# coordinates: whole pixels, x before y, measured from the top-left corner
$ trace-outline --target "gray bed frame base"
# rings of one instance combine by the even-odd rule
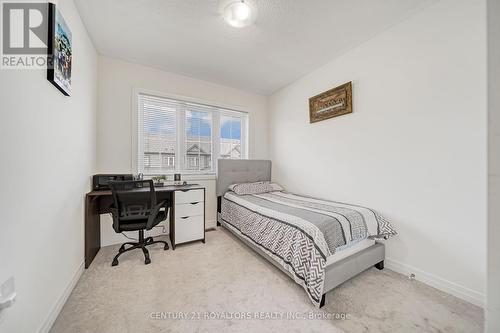
[[[253,250],[262,256],[282,271],[293,279],[292,275],[270,257],[260,248],[242,236],[234,232],[219,217],[221,201],[221,197],[225,194],[229,185],[237,183],[263,181],[271,181],[271,161],[263,160],[224,160],[220,159],[218,162],[217,193],[218,211],[217,225],[221,225]],[[326,266],[325,279],[322,298],[320,303],[320,307],[325,306],[325,294],[351,278],[374,266],[380,270],[384,268],[385,250],[385,245],[381,243],[377,243],[373,245],[341,260]]]

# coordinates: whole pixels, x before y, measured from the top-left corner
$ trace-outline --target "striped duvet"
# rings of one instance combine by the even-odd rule
[[[269,256],[293,276],[295,281],[305,289],[314,305],[319,306],[323,291],[326,261],[327,257],[335,253],[337,248],[357,242],[367,238],[387,238],[397,233],[390,224],[379,214],[373,210],[360,206],[311,198],[278,191],[260,194],[238,195],[230,191],[225,194],[222,200],[221,213],[218,218],[233,231],[243,236],[262,249]]]

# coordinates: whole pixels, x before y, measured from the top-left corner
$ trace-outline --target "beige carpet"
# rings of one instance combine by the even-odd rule
[[[386,269],[381,272],[373,268],[345,283],[327,295],[326,306],[319,310],[313,307],[303,289],[294,283],[283,273],[242,244],[227,231],[221,228],[216,231],[208,232],[206,245],[199,242],[180,246],[175,250],[163,251],[160,245],[150,248],[152,264],[144,266],[142,251],[134,251],[122,256],[119,266],[111,267],[110,263],[119,246],[102,248],[90,268],[86,270],[61,312],[53,327],[52,332],[284,332],[483,332],[483,311],[477,307]],[[247,319],[227,319],[228,316],[246,316]],[[331,318],[311,319],[308,316],[329,316]],[[179,317],[179,312],[185,312],[188,318]],[[283,319],[288,315],[297,319]]]

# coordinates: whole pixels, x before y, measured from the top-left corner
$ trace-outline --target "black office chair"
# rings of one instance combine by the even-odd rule
[[[164,251],[169,249],[168,243],[164,241],[154,241],[152,237],[144,238],[144,230],[149,230],[167,218],[169,206],[165,200],[156,204],[156,195],[152,180],[141,180],[139,181],[118,181],[110,182],[114,203],[111,209],[113,220],[113,228],[117,233],[121,233],[125,231],[139,231],[139,237],[138,242],[126,242],[120,247],[119,252],[113,259],[112,266],[118,265],[118,257],[124,253],[136,249],[142,249],[145,257],[145,265],[151,262],[148,251],[146,247],[153,244],[160,243],[164,244]],[[132,245],[129,248],[125,248],[126,245]],[[165,207],[165,211],[160,209]]]

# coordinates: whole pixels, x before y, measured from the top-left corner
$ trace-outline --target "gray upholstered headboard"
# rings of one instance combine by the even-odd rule
[[[271,160],[241,160],[219,159],[218,162],[217,183],[216,192],[218,197],[224,195],[230,185],[237,183],[264,181],[271,181]]]

